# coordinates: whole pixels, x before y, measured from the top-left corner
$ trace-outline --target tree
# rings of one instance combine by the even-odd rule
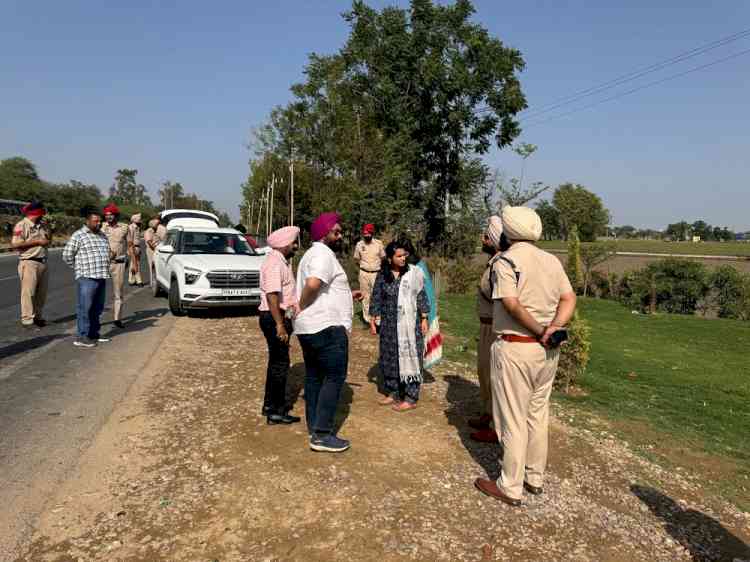
[[[44,182],[40,179],[35,166],[32,162],[25,158],[21,157],[13,157],[0,161],[0,198],[28,201],[41,198],[42,193],[44,189]]]
[[[574,224],[569,235],[567,254],[568,254],[567,271],[573,288],[578,292],[583,288],[584,281],[581,256],[581,246],[577,228]]]
[[[610,242],[594,242],[580,248],[580,262],[582,267],[583,279],[583,296],[587,297],[592,274],[596,267],[604,263],[616,254],[617,249],[615,244]]]
[[[702,220],[697,220],[692,225],[692,230],[693,236],[698,236],[702,241],[707,241],[712,239],[713,229],[709,224]]]
[[[543,227],[542,234],[544,240],[557,240],[562,237],[559,211],[547,200],[542,200],[537,203],[536,207],[536,211],[539,215],[541,219]]]
[[[521,131],[515,115],[527,106],[517,75],[525,66],[520,52],[505,45],[471,20],[475,8],[466,0],[440,6],[429,0],[412,0],[409,9],[390,7],[376,10],[357,0],[343,17],[351,30],[343,49],[331,56],[311,55],[305,70],[305,81],[292,87],[293,101],[273,111],[267,124],[254,134],[252,168],[245,189],[249,205],[264,196],[270,176],[288,178],[288,164],[295,162],[295,216],[303,220],[320,210],[335,208],[343,212],[353,228],[365,221],[416,228],[433,249],[446,241],[450,228],[472,209],[489,173],[478,158],[493,146],[509,147]]]
[[[129,205],[139,207],[152,207],[152,203],[144,185],[136,182],[137,169],[118,169],[114,182],[110,188],[109,195],[110,200],[120,205]]]
[[[680,222],[668,225],[665,234],[673,241],[685,241],[689,239],[692,234],[692,227],[685,221]]]
[[[523,187],[523,183],[525,171],[526,160],[538,150],[538,146],[528,143],[522,143],[513,149],[513,151],[522,158],[522,162],[520,178],[519,185],[522,190]]]
[[[582,241],[594,241],[597,236],[605,234],[610,218],[610,213],[604,206],[601,199],[595,194],[589,191],[579,184],[566,183],[558,187],[553,196],[553,204],[559,213],[561,230],[564,238],[568,239],[574,225]]]

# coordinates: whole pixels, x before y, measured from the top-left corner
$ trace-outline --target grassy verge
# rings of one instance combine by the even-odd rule
[[[618,251],[625,252],[641,252],[646,253],[692,255],[717,255],[750,257],[750,243],[742,242],[702,242],[698,243],[686,242],[673,242],[654,240],[617,240]],[[567,243],[563,241],[542,241],[539,245],[545,249],[567,249]]]
[[[592,355],[588,370],[579,383],[582,391],[574,396],[556,395],[555,400],[584,411],[595,413],[611,421],[617,432],[651,456],[677,466],[690,466],[706,473],[719,489],[741,506],[750,507],[750,363],[746,354],[750,340],[750,323],[746,322],[671,315],[637,316],[615,302],[588,299],[580,301],[580,311],[592,326]],[[474,297],[449,295],[441,299],[441,324],[448,335],[446,357],[451,360],[469,363],[475,359],[477,326],[474,309]]]

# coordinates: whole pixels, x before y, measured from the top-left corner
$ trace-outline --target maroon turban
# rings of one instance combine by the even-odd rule
[[[116,204],[112,203],[111,203],[104,207],[103,212],[106,214],[120,215],[120,211]]]
[[[36,217],[45,216],[46,212],[43,205],[37,201],[29,203],[21,208],[21,212],[29,218]]]
[[[340,222],[340,217],[338,213],[334,212],[326,212],[319,215],[311,225],[311,237],[313,241],[320,241],[332,230],[334,226]]]
[[[375,231],[375,225],[371,223],[367,224],[365,224],[362,229],[362,234],[365,235],[373,235]]]

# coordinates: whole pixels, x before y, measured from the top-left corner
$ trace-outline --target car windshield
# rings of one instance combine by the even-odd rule
[[[198,232],[188,232],[182,233],[182,253],[187,254],[228,254],[257,255],[242,235],[230,233]]]

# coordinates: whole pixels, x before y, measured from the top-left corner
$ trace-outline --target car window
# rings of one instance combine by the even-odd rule
[[[177,245],[178,232],[169,232],[166,239],[166,244],[171,246],[176,249]]]
[[[187,254],[228,254],[257,255],[247,242],[243,236],[237,234],[227,233],[216,233],[196,232],[184,231],[182,237],[182,253]]]

